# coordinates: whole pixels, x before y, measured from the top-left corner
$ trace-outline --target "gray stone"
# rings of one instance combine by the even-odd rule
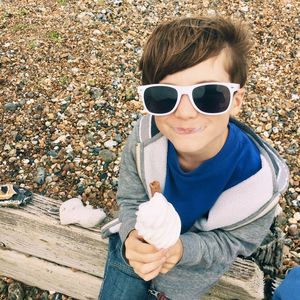
[[[294,144],[292,145],[289,147],[288,146],[287,152],[288,154],[292,154],[292,155],[297,153],[297,147],[298,149],[297,145]]]
[[[122,136],[119,134],[118,133],[115,137],[115,140],[119,143],[123,142],[122,141]]]
[[[114,159],[115,161],[116,156],[113,152],[107,149],[104,149],[99,152],[99,156],[107,163],[109,163],[113,161]]]
[[[38,167],[37,170],[37,172],[35,180],[37,184],[42,185],[44,183],[45,179],[46,171],[45,173],[45,168],[41,167]]]
[[[90,90],[90,94],[92,98],[96,100],[100,98],[102,96],[103,92],[104,91],[100,88],[91,88]]]
[[[55,158],[59,155],[58,154],[55,150],[50,150],[50,152],[49,150],[47,154],[52,157]]]
[[[4,109],[7,111],[13,111],[17,110],[18,106],[17,104],[13,102],[8,102],[10,103],[6,103],[4,106]]]

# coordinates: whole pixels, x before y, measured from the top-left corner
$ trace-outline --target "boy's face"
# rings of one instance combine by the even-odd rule
[[[195,110],[190,101],[187,95],[183,95],[179,104],[174,113],[166,116],[155,116],[155,120],[158,128],[162,134],[166,136],[172,143],[179,154],[179,158],[190,159],[199,163],[211,158],[217,154],[221,149],[225,142],[228,134],[228,126],[229,117],[236,115],[239,111],[241,106],[244,93],[244,89],[240,89],[235,94],[229,111],[223,114],[214,116],[209,115],[205,115]],[[224,49],[218,56],[210,58],[192,67],[165,77],[160,83],[182,86],[193,85],[199,83],[216,81],[219,82],[230,82],[229,74],[225,70],[226,52]]]

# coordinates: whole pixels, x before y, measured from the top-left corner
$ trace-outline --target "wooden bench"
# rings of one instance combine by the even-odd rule
[[[92,300],[97,299],[102,280],[107,253],[107,240],[102,240],[99,228],[87,229],[72,225],[64,226],[60,224],[57,212],[62,202],[35,194],[32,203],[22,208],[0,208],[0,275],[10,277],[25,283],[42,289],[59,292],[80,300]],[[264,293],[263,274],[254,262],[238,258],[230,270],[218,282],[203,299],[207,300],[234,299],[244,300],[263,299]]]

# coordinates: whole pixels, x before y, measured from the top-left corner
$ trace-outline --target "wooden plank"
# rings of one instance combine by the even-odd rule
[[[91,280],[98,281],[97,294],[104,269],[107,253],[107,240],[103,240],[100,235],[99,228],[88,229],[72,225],[66,226],[60,225],[58,212],[61,201],[40,196],[35,194],[33,203],[20,209],[0,208],[0,246],[6,255],[2,258],[2,262],[6,261],[4,265],[0,264],[0,274],[12,277],[26,283],[43,289],[60,291],[72,297],[78,298],[79,291],[72,292],[69,288],[68,279],[65,284],[62,278],[55,276],[55,272],[60,272],[60,269],[54,269],[53,265],[60,268],[73,279],[73,283],[80,279],[77,275],[87,276]],[[241,299],[246,300],[263,299],[263,274],[254,262],[242,260],[238,258],[232,267],[209,292],[203,299],[208,300],[219,299]],[[36,272],[38,265],[49,266],[53,269],[42,276],[35,276],[41,272]],[[91,288],[83,282],[78,289],[85,291]],[[97,297],[94,292],[88,297]],[[18,263],[12,264],[12,257]],[[29,265],[28,260],[23,258],[31,258]],[[79,272],[73,272],[75,268]]]
[[[76,226],[62,226],[55,217],[38,213],[31,213],[26,209],[0,208],[0,244],[3,244],[7,248],[50,261],[59,264],[77,269],[96,276],[103,276],[103,267],[106,261],[107,245],[107,240],[103,240],[99,232],[92,231]]]
[[[42,289],[60,292],[80,300],[93,300],[97,299],[99,293],[102,280],[101,278],[79,271],[74,271],[70,268],[64,267],[35,257],[27,256],[21,253],[11,250],[6,250],[0,249],[0,273],[5,276],[14,278],[26,284],[38,287]]]
[[[263,273],[254,262],[246,260],[239,258],[237,258],[230,270],[224,275],[202,300],[211,300],[216,299],[220,300],[222,299],[226,300],[231,299],[254,300],[264,299],[264,294]]]
[[[27,256],[21,253],[11,250],[0,250],[0,274],[17,279],[29,285],[36,286],[42,289],[57,291],[77,299],[90,300],[97,299],[100,289],[102,279],[98,277],[79,271],[75,271],[69,268],[52,263],[35,257]],[[226,300],[230,299],[255,300],[263,299],[261,280],[257,281],[257,273],[251,273],[250,269],[257,268],[254,263],[238,259],[232,267],[230,271],[222,277],[215,287],[213,287],[207,295],[201,298],[201,300]],[[234,278],[230,273],[238,275],[236,272],[243,266],[245,266],[245,271],[242,279]],[[74,281],[80,283],[74,285]]]

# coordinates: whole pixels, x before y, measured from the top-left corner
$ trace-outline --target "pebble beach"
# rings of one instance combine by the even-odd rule
[[[137,93],[137,86],[141,84],[138,65],[143,45],[157,24],[176,17],[218,14],[244,20],[253,34],[253,46],[250,59],[250,68],[243,108],[239,118],[275,148],[286,161],[290,170],[290,184],[287,191],[280,201],[282,212],[277,221],[285,240],[283,264],[276,275],[283,277],[288,269],[300,264],[300,20],[300,0],[251,1],[187,0],[178,1],[138,0],[54,0],[41,1],[33,0],[12,1],[0,0],[0,184],[12,183],[36,193],[63,201],[75,197],[81,197],[84,202],[103,209],[109,218],[113,218],[117,213],[116,195],[121,154],[127,138],[136,122],[144,112]],[[68,299],[68,297],[54,292],[35,290],[0,274],[0,299]],[[9,292],[10,285],[20,285],[23,292],[23,298],[16,298],[14,292]]]

